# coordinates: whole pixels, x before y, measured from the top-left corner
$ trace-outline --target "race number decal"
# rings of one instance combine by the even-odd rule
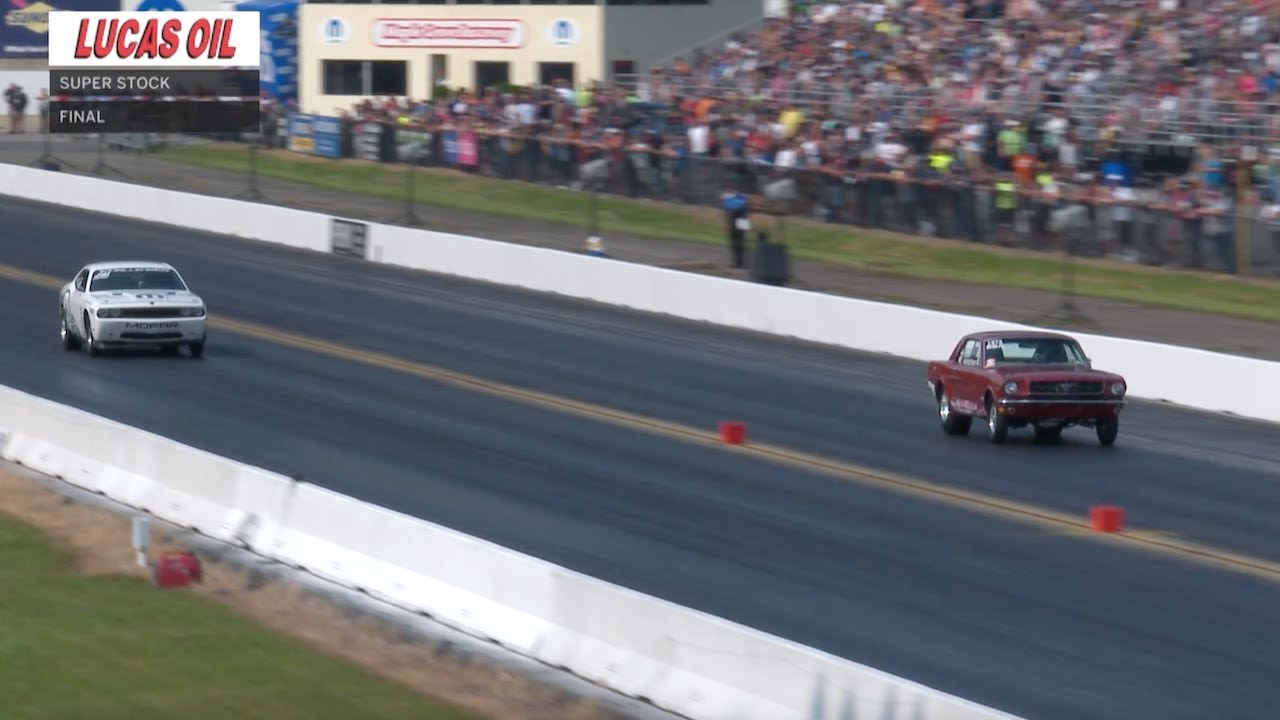
[[[1002,339],[987,339],[984,346],[987,349],[994,349],[1002,347]]]

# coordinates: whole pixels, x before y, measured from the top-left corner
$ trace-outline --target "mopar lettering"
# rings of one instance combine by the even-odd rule
[[[154,329],[175,328],[179,327],[179,322],[127,322],[124,326],[128,329]]]

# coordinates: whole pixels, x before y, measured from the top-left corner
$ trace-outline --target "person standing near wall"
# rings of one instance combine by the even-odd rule
[[[23,129],[23,123],[28,97],[22,88],[16,83],[11,83],[5,94],[5,99],[9,109],[10,125],[9,134],[22,133]]]
[[[50,100],[47,88],[42,88],[37,97],[40,125],[39,132],[43,134],[47,133],[49,128],[49,106]]]
[[[722,197],[722,208],[725,214],[731,254],[731,261],[734,268],[744,268],[745,242],[746,233],[751,228],[748,216],[749,201],[746,195],[735,188],[727,188]]]

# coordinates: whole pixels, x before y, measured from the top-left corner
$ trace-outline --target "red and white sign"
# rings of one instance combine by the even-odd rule
[[[48,45],[50,68],[137,68],[154,67],[177,68],[259,68],[261,55],[260,16],[259,12],[89,12],[55,11],[49,13]]]
[[[374,45],[384,47],[454,48],[515,49],[523,47],[528,37],[526,25],[523,21],[511,19],[379,19],[374,22],[372,28],[372,41]]]

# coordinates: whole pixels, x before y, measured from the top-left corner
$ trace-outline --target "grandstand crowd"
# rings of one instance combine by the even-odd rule
[[[792,14],[715,43],[628,82],[571,87],[489,89],[475,93],[442,89],[430,100],[385,99],[353,108],[351,119],[475,133],[482,141],[479,153],[498,174],[571,184],[577,167],[603,157],[616,161],[611,175],[628,193],[690,201],[711,200],[729,186],[758,194],[781,179],[794,180],[807,209],[832,222],[853,222],[993,242],[1035,244],[1048,234],[1052,209],[1071,198],[1087,203],[1097,252],[1143,262],[1231,269],[1234,222],[1249,207],[1266,218],[1280,198],[1280,0],[841,0],[792,3]],[[1239,177],[1234,170],[1241,156],[1250,161]]]

